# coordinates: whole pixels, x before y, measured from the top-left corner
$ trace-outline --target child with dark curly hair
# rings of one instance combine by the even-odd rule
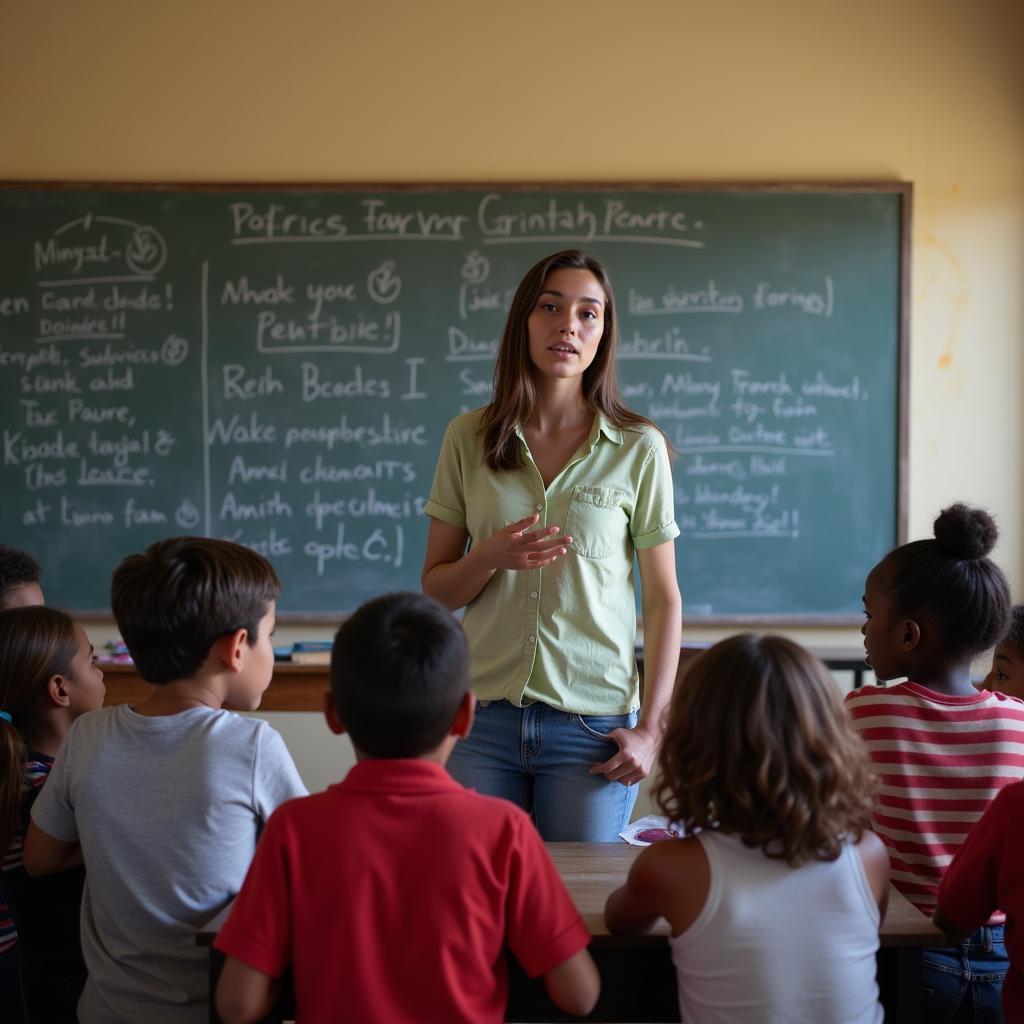
[[[1005,635],[1010,621],[1010,592],[1002,571],[987,557],[998,538],[995,522],[985,511],[958,504],[944,510],[934,522],[934,538],[905,544],[889,553],[870,572],[865,583],[863,632],[867,659],[879,680],[907,679],[893,686],[866,686],[848,695],[846,703],[858,731],[866,743],[880,788],[871,825],[889,847],[893,884],[926,915],[935,912],[937,888],[951,860],[997,793],[1024,772],[1024,703],[1000,693],[975,690],[971,680],[971,661]],[[959,947],[923,950],[923,977],[926,1021],[1001,1022],[1000,994],[1007,967],[1002,913],[996,912]]]
[[[610,895],[604,912],[612,933],[641,933],[662,916],[671,924],[671,949],[677,973],[681,1018],[693,1024],[740,1024],[785,1021],[789,1024],[879,1024],[883,1019],[876,979],[878,932],[886,907],[890,871],[885,846],[868,828],[874,791],[866,754],[842,708],[836,686],[824,666],[799,645],[780,637],[746,634],[721,641],[697,658],[677,687],[669,708],[654,797],[662,812],[697,835],[655,843],[637,856],[625,885]]]
[[[1012,607],[1010,628],[995,646],[991,670],[981,685],[985,689],[1024,699],[1024,603]]]

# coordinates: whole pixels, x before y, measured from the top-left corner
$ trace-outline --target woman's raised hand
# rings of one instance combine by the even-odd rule
[[[477,547],[477,555],[490,569],[527,570],[545,567],[566,554],[572,538],[560,533],[560,526],[550,526],[535,530],[529,530],[540,519],[536,513],[508,525],[490,536]]]

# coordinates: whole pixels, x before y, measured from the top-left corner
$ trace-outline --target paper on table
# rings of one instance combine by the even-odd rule
[[[647,846],[654,842],[666,839],[682,838],[686,833],[681,825],[670,823],[666,816],[647,815],[632,822],[618,835],[629,844],[637,846]]]

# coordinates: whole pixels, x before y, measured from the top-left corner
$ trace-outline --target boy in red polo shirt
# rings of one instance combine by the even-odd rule
[[[959,943],[999,909],[1006,914],[1005,944],[1010,963],[1002,990],[1003,1019],[1008,1022],[1024,1022],[1024,941],[1021,936],[1024,925],[1024,859],[1020,854],[1024,841],[1024,781],[1003,787],[971,830],[939,884],[934,922],[946,932],[949,943]]]
[[[324,715],[333,733],[349,732],[358,760],[344,781],[320,794],[287,802],[269,819],[244,886],[214,945],[228,956],[216,993],[216,1007],[226,1024],[259,1020],[272,1006],[281,974],[292,969],[298,1021],[485,1023],[503,1021],[509,991],[503,952],[507,947],[531,976],[543,975],[552,1000],[568,1013],[589,1014],[599,994],[599,977],[586,949],[590,937],[528,816],[509,802],[480,795],[455,783],[443,768],[456,742],[470,731],[475,700],[468,690],[468,653],[461,627],[442,605],[420,594],[393,594],[366,603],[341,626],[335,639]]]

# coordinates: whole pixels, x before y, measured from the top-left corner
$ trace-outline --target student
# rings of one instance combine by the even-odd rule
[[[20,955],[17,946],[17,933],[7,900],[4,878],[0,871],[0,1005],[5,1006],[5,1018],[13,1024],[20,1024],[27,1019],[21,989]],[[10,607],[44,604],[44,597],[40,586],[41,570],[38,562],[28,553],[4,544],[0,544],[0,610]]]
[[[40,584],[42,572],[39,564],[29,553],[0,543],[0,609],[24,606],[41,605],[45,603]]]
[[[460,626],[440,604],[420,594],[393,594],[365,603],[337,632],[331,662],[331,693],[325,696],[325,715],[331,732],[350,734],[358,760],[343,782],[320,794],[285,805],[269,821],[245,885],[214,945],[228,956],[217,990],[216,1008],[227,1024],[258,1020],[272,1004],[281,974],[292,970],[299,1021],[484,1023],[504,1021],[508,984],[503,951],[509,948],[530,975],[543,975],[552,1000],[568,1013],[587,1014],[596,1002],[600,981],[586,948],[590,937],[528,817],[512,804],[463,789],[443,769],[453,747],[471,728],[474,700],[468,692],[467,646]]]
[[[1011,621],[1009,629],[995,647],[991,669],[981,686],[985,689],[1024,699],[1024,604],[1018,604],[1011,609]]]
[[[29,874],[48,874],[65,868],[80,841],[88,881],[82,906],[82,942],[89,975],[78,1009],[81,1024],[206,1022],[209,956],[195,944],[195,931],[228,904],[242,883],[263,823],[282,801],[306,793],[280,736],[263,721],[244,717],[224,709],[255,710],[272,677],[272,635],[279,582],[269,562],[249,549],[224,541],[184,536],[155,543],[143,554],[127,557],[113,573],[112,611],[140,675],[153,686],[149,696],[134,706],[114,706],[75,720],[34,808],[23,852]]]
[[[29,879],[22,866],[22,847],[29,811],[47,778],[62,742],[75,718],[101,706],[104,694],[103,675],[85,631],[61,611],[43,607],[24,606],[0,611],[0,811],[0,847],[6,884],[18,927],[25,995],[29,1020],[43,1024],[75,1023],[77,1004],[86,976],[79,935],[80,906],[85,877],[79,859],[75,866],[45,879]]]
[[[587,253],[569,249],[541,260],[527,272],[513,299],[497,357],[493,402],[453,420],[446,433],[426,511],[431,520],[422,578],[423,590],[453,610],[465,606],[464,623],[471,651],[471,686],[481,702],[473,735],[454,752],[449,770],[463,784],[510,800],[531,812],[545,840],[613,841],[628,822],[641,780],[648,774],[660,739],[661,711],[670,696],[679,656],[681,607],[672,542],[677,535],[668,445],[658,427],[623,404],[616,373],[618,334],[613,293],[604,265]],[[635,652],[634,559],[641,581],[645,663],[644,695],[641,706]]]
[[[865,686],[847,696],[847,706],[871,756],[873,770],[881,781],[872,825],[889,847],[894,885],[924,914],[933,915],[937,888],[950,861],[999,789],[1021,776],[1021,756],[1024,751],[1024,703],[1002,694],[976,690],[971,681],[971,659],[1005,635],[1010,616],[1009,588],[1001,570],[987,557],[997,538],[996,524],[986,512],[957,504],[943,511],[934,523],[934,539],[915,541],[895,549],[871,570],[865,585],[863,634],[868,663],[881,681],[907,677],[907,682],[887,687]],[[959,948],[923,950],[923,975],[927,1021],[1000,1021],[1000,990],[1007,966],[1001,914],[997,913]]]
[[[1002,993],[1003,1016],[1007,1022],[1024,1021],[1024,943],[1021,938],[1021,929],[1024,925],[1024,858],[1021,853],[1024,842],[1024,782],[1015,782],[1003,788],[971,831],[947,870],[939,887],[934,920],[952,942],[962,942],[1001,908],[1006,917],[1006,946],[1010,961]]]
[[[871,780],[865,752],[842,710],[834,682],[823,665],[795,643],[779,637],[744,634],[717,643],[694,661],[677,687],[667,717],[655,798],[663,813],[697,835],[654,843],[636,858],[625,885],[610,895],[604,913],[611,932],[638,935],[664,916],[669,922],[682,1019],[693,1024],[761,1024],[770,1020],[798,1024],[880,1024],[883,1018],[876,981],[876,956],[888,889],[888,861],[883,843],[867,829],[871,806]]]

